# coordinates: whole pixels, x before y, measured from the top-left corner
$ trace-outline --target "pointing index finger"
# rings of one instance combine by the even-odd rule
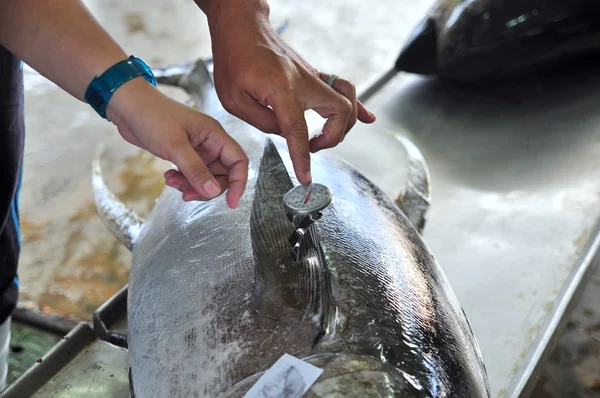
[[[310,159],[310,151],[308,135],[308,129],[304,114],[304,109],[295,101],[293,97],[278,97],[271,106],[277,117],[278,123],[287,142],[295,173],[300,183],[306,185],[312,182]]]

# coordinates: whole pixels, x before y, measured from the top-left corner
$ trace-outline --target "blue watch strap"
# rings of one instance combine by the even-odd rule
[[[86,90],[84,97],[87,103],[102,117],[106,119],[106,110],[109,100],[117,89],[125,83],[134,78],[142,76],[152,85],[156,86],[156,80],[150,68],[141,59],[131,56],[129,58],[114,65],[107,70],[100,76],[93,79]]]

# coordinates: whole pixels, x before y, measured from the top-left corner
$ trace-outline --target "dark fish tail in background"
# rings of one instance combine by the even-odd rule
[[[437,70],[437,37],[435,23],[431,18],[426,18],[418,23],[418,24],[413,30],[395,63],[395,68],[399,71],[420,74],[434,74]]]
[[[580,56],[600,55],[600,2],[593,0],[446,0],[436,2],[425,17],[415,28],[403,48],[395,64],[397,70],[412,73],[437,76],[454,80],[474,82],[490,82],[526,76],[564,64],[581,62]]]

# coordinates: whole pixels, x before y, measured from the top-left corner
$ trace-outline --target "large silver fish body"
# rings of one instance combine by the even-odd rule
[[[510,78],[520,78],[569,61],[580,62],[578,56],[591,53],[600,54],[600,2],[593,0],[438,0],[423,20],[416,26],[396,61],[396,70],[420,74],[435,74],[441,77],[456,80],[474,82],[488,82],[504,80]]]
[[[304,397],[489,397],[487,377],[480,352],[467,320],[440,267],[402,211],[377,188],[348,164],[322,153],[312,157],[313,181],[328,185],[334,198],[317,224],[310,228],[301,246],[299,263],[294,261],[288,239],[295,228],[286,217],[281,198],[295,183],[285,142],[277,137],[272,140],[226,112],[221,106],[203,64],[199,63],[186,84],[199,109],[218,119],[224,127],[242,145],[251,160],[248,187],[236,211],[228,208],[223,197],[207,202],[182,202],[179,192],[166,187],[146,221],[134,217],[108,193],[96,174],[95,179],[96,201],[107,225],[133,251],[128,300],[128,337],[132,386],[136,397],[241,397],[286,352],[324,370]],[[281,393],[275,396],[299,397]]]

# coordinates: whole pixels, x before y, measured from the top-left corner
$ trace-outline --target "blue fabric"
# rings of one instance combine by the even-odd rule
[[[22,184],[23,170],[23,163],[21,166],[19,173],[19,177],[16,190],[13,199],[11,207],[11,213],[13,222],[19,247],[19,249],[22,245],[22,241],[20,229],[19,195]],[[18,274],[13,278],[13,282],[18,288],[19,284]]]
[[[23,171],[23,163],[21,166],[19,173],[19,178],[17,186],[11,207],[11,212],[16,232],[19,248],[22,246],[22,241],[20,229],[20,211],[19,200],[20,190],[22,185]],[[19,288],[19,282],[18,273],[13,279],[13,283]],[[24,67],[24,62],[20,60],[19,65],[19,69],[22,71]]]

